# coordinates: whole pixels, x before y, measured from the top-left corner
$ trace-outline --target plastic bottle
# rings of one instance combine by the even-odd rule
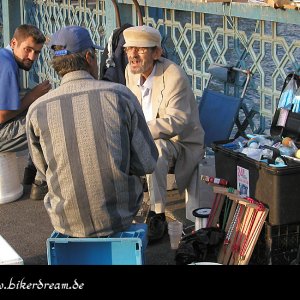
[[[281,145],[279,148],[280,153],[281,155],[290,156],[294,156],[295,150],[291,147],[289,147]]]
[[[262,135],[252,135],[250,139],[248,140],[247,145],[248,147],[258,149],[260,145],[261,146],[266,146],[264,145],[270,146],[274,143],[273,142],[268,136]]]
[[[284,137],[282,141],[282,145],[280,145],[279,150],[281,154],[282,155],[291,156],[295,156],[295,154],[298,149],[294,142],[291,138],[287,137]]]

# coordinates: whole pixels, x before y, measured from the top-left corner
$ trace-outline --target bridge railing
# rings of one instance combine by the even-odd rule
[[[269,128],[286,75],[291,72],[299,73],[300,67],[298,61],[300,50],[300,13],[296,10],[281,10],[254,3],[220,2],[203,3],[196,0],[174,0],[170,1],[150,0],[139,0],[143,15],[143,22],[158,29],[163,37],[163,45],[167,52],[168,57],[183,67],[190,79],[197,101],[200,102],[203,91],[209,79],[208,66],[214,62],[251,70],[253,75],[245,96],[244,102],[249,109],[254,108],[260,114],[252,114],[253,124],[251,131],[260,131]],[[0,13],[0,44],[8,40],[6,29],[11,33],[12,29],[11,23],[16,24],[15,9],[10,8],[12,2],[19,2],[20,16],[19,23],[23,22],[36,24],[46,35],[50,35],[55,31],[63,26],[75,24],[84,26],[88,28],[94,40],[103,47],[116,24],[115,12],[112,0],[98,0],[94,1],[84,0],[77,1],[65,0],[9,0],[8,17],[9,22],[3,22],[3,37],[1,37],[1,11],[4,2],[8,7],[8,0],[1,0]],[[48,63],[50,59],[49,51],[44,47],[43,52],[37,64],[30,74],[26,84],[30,85],[47,78],[55,83],[59,82]],[[133,1],[129,0],[117,0],[122,23],[127,22],[138,25],[138,19]],[[217,88],[227,91],[227,87],[222,86]],[[246,118],[241,111],[241,118]],[[238,89],[232,93],[239,93]]]

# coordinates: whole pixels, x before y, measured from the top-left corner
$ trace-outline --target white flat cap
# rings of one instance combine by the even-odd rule
[[[161,37],[160,32],[156,29],[152,27],[144,25],[142,26],[138,26],[126,28],[123,33],[125,41],[124,47],[152,47],[156,46],[160,47],[161,45]]]

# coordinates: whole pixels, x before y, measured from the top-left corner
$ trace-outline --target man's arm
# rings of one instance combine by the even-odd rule
[[[36,135],[32,120],[31,121],[31,116],[27,115],[26,122],[26,131],[28,143],[28,147],[30,155],[35,166],[39,172],[45,176],[46,176],[46,170],[47,166],[45,160],[41,147],[39,140],[39,136]]]
[[[48,80],[47,80],[43,82],[34,87],[32,90],[25,94],[25,95],[21,100],[21,105],[19,109],[17,110],[0,110],[0,124],[6,122],[22,113],[25,110],[37,99],[46,93],[51,89],[51,85]]]
[[[194,99],[194,96],[189,86],[187,81],[182,78],[177,77],[178,80],[171,80],[167,81],[166,85],[166,89],[164,92],[164,97],[163,102],[160,106],[159,111],[159,116],[155,119],[151,120],[147,122],[151,133],[154,139],[170,139],[175,136],[180,135],[184,130],[188,129],[186,125],[190,123],[189,119],[191,118],[192,108],[190,104],[190,98]],[[194,130],[191,127],[190,130]]]

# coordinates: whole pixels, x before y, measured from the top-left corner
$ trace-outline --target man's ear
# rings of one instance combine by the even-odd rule
[[[153,59],[156,60],[157,60],[162,56],[163,50],[161,47],[156,47],[153,53]]]
[[[16,38],[12,38],[10,44],[10,45],[12,49],[16,46],[17,42]]]
[[[95,58],[95,54],[90,51],[87,51],[85,57],[86,55],[86,59],[89,64],[92,64],[92,60],[96,59]]]

